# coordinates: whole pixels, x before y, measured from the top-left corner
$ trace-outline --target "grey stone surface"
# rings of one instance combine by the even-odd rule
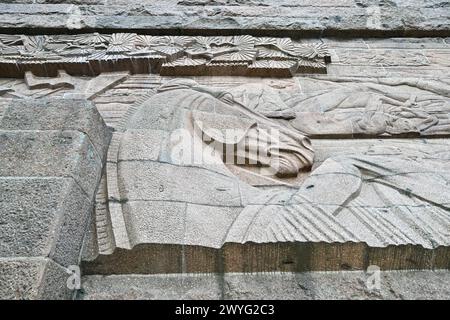
[[[341,0],[322,3],[309,1],[300,3],[293,1],[253,1],[249,3],[237,1],[230,2],[222,1],[188,1],[167,0],[155,2],[132,1],[131,3],[120,1],[106,2],[76,1],[38,4],[1,2],[1,29],[14,28],[18,29],[35,28],[51,30],[72,29],[82,30],[103,29],[115,30],[144,29],[148,32],[159,33],[163,31],[173,33],[226,34],[242,32],[260,35],[291,35],[295,36],[314,35],[385,35],[448,35],[449,30],[448,19],[448,7],[446,2],[436,1],[415,1],[411,3],[404,1],[388,1],[377,7],[373,2]]]
[[[89,101],[81,99],[40,99],[31,101],[25,100],[12,100],[4,112],[3,118],[0,122],[0,128],[4,130],[37,130],[41,131],[45,130],[66,131],[75,130],[85,134],[95,148],[101,160],[106,153],[111,134],[107,129],[102,118],[94,105]]]
[[[0,130],[0,139],[2,147],[0,151],[0,176],[19,177],[72,177],[82,188],[85,193],[90,197],[93,195],[97,187],[96,182],[100,180],[102,161],[92,145],[87,135],[77,131],[60,131],[56,130],[36,131],[20,131],[16,130],[10,131]]]
[[[124,133],[123,139],[123,143],[129,146],[136,146],[129,148],[122,148],[119,150],[118,159],[120,161],[143,160],[147,160],[156,161],[159,157],[161,150],[161,141],[163,141],[169,136],[169,132],[162,130],[144,130],[136,129],[134,130],[130,130]]]
[[[356,148],[356,140],[341,142],[336,153],[330,154],[326,161],[313,166],[313,171],[300,187],[283,206],[276,202],[267,201],[262,208],[261,202],[247,206],[236,219],[228,234],[227,241],[234,242],[270,242],[275,240],[282,241],[340,241],[364,242],[373,247],[385,247],[391,245],[419,245],[429,249],[438,247],[436,240],[443,246],[448,247],[448,202],[449,196],[446,192],[449,178],[447,166],[448,160],[447,147],[442,146],[440,153],[436,148],[439,143],[447,144],[447,139],[430,141],[431,145],[417,141],[409,145],[414,140],[403,141],[399,140],[361,141],[364,146],[364,150]],[[428,156],[432,149],[435,150],[435,160]],[[243,232],[247,233],[243,238],[234,236]],[[320,146],[322,141],[318,140],[315,146]],[[422,189],[424,184],[428,184],[428,188]],[[410,162],[414,156],[417,162]]]
[[[222,293],[219,276],[213,275],[168,275],[157,275],[149,276],[141,275],[119,276],[91,276],[83,277],[82,284],[82,288],[78,294],[78,299],[93,300],[99,299],[104,300],[116,299],[120,300],[131,299],[140,299],[144,300],[155,299],[169,300],[188,299],[197,299],[206,300],[221,299]]]
[[[239,206],[241,202],[238,185],[237,181],[220,175],[201,168],[189,168],[165,163],[153,162],[125,161],[119,163],[119,171],[120,177],[127,177],[120,182],[124,192],[122,197],[129,201],[144,200],[169,201],[228,206]],[[139,177],[151,176],[153,177],[150,181]],[[196,188],[184,188],[184,184],[193,186],[196,185]]]
[[[29,89],[53,88],[58,89],[76,89],[77,93],[65,97],[81,97],[92,98],[99,91],[120,81],[127,71],[131,73],[159,73],[163,75],[190,76],[201,75],[243,75],[251,77],[289,77],[296,73],[326,73],[326,65],[330,60],[326,45],[320,42],[304,44],[288,39],[279,39],[241,35],[225,37],[183,37],[151,36],[133,33],[117,33],[111,34],[90,33],[79,35],[40,35],[36,36],[22,35],[18,36],[0,35],[2,49],[0,53],[0,76],[15,77],[24,77]],[[98,76],[85,82],[71,76]],[[40,64],[29,64],[30,54],[39,60]],[[96,42],[100,41],[101,45],[92,45],[92,41]],[[33,51],[36,45],[40,53]],[[72,50],[76,46],[80,50]],[[214,44],[211,48],[208,43]]]
[[[448,299],[450,292],[449,271],[397,271],[380,273],[380,290],[367,288],[367,283],[371,275],[363,272],[313,272],[292,274],[260,275],[225,275],[225,299],[377,299],[395,300],[400,299]]]
[[[184,236],[185,236],[184,242],[189,245],[194,245],[218,247],[222,245],[222,241],[226,236],[228,231],[228,227],[236,217],[242,209],[239,207],[226,207],[191,204],[187,204],[186,212]]]
[[[40,100],[28,99],[21,102],[13,101],[8,103],[0,124],[0,288],[0,299],[71,299],[73,290],[68,288],[66,282],[69,275],[65,267],[76,266],[80,263],[82,246],[93,209],[93,201],[102,170],[102,162],[105,158],[110,133],[93,105],[82,101],[66,100]]]
[[[63,178],[0,177],[0,203],[2,208],[0,218],[0,257],[48,257],[63,266],[76,265],[80,262],[80,252],[82,243],[87,227],[87,220],[92,210],[92,202],[73,179]]]
[[[50,259],[44,258],[6,258],[0,257],[0,297],[3,299],[14,300],[32,300],[41,299],[45,300],[66,299],[73,299],[73,291],[66,288],[66,283],[69,275],[65,269]]]
[[[286,300],[304,300],[317,299],[332,300],[336,299],[393,300],[433,299],[446,300],[450,298],[450,278],[449,271],[404,271],[400,272],[381,272],[379,289],[366,286],[372,274],[361,272],[322,272],[288,273],[246,274],[204,275],[133,275],[87,276],[83,277],[82,288],[77,299],[93,300],[100,299],[235,299],[244,299],[263,300],[267,299]]]
[[[183,241],[185,224],[184,219],[186,212],[186,204],[178,202],[162,201],[149,202],[147,201],[130,201],[123,206],[123,210],[128,213],[128,219],[135,222],[129,224],[130,230],[129,234],[130,242],[134,244],[145,243],[159,243],[160,239],[164,238],[163,243],[178,243]],[[148,232],[148,230],[153,230],[153,232]]]
[[[145,243],[137,245],[130,250],[116,248],[114,252],[100,255],[90,260],[83,260],[83,266],[84,274],[89,275],[100,274],[104,275],[113,274],[150,274],[173,273],[202,273],[241,272],[245,273],[260,272],[276,272],[333,271],[356,270],[364,270],[374,263],[384,270],[435,269],[449,269],[449,255],[446,247],[442,247],[432,250],[410,245],[392,246],[383,248],[371,247],[363,243],[291,242],[274,242],[270,243],[227,243],[221,249],[217,249],[196,245],[152,244]],[[194,241],[200,241],[197,237]]]
[[[291,95],[287,101],[287,110],[296,113],[296,117],[290,122],[294,127],[312,137],[333,137],[386,136],[410,137],[419,136],[437,136],[448,135],[450,131],[448,114],[450,97],[445,79],[428,79],[402,78],[394,76],[382,78],[358,77],[330,77],[325,78],[311,79],[298,79],[302,89],[301,93]],[[373,59],[381,63],[381,56],[375,58],[372,52],[372,56],[369,60]],[[363,58],[362,54],[354,53],[355,57]],[[326,91],[321,83],[326,83]],[[366,66],[368,61],[363,62]]]

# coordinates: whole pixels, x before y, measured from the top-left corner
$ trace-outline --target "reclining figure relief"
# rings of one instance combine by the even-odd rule
[[[155,94],[129,114],[122,129],[117,132],[110,149],[107,170],[108,205],[113,236],[108,251],[115,247],[130,249],[140,243],[179,244],[219,248],[226,243],[313,242],[366,242],[369,246],[384,247],[393,244],[409,244],[432,248],[450,244],[450,155],[448,143],[438,139],[427,143],[417,140],[372,140],[344,141],[337,147],[327,145],[327,140],[310,141],[303,133],[268,117],[239,101],[232,92],[200,85],[193,80],[177,79],[162,85]]]
[[[307,79],[303,80],[306,92],[292,95],[285,102],[289,111],[297,116],[290,122],[292,126],[312,136],[336,136],[340,135],[353,136],[396,136],[403,135],[426,136],[444,135],[450,133],[450,96],[447,88],[448,84],[442,81],[428,79],[372,78],[333,78],[325,80]]]

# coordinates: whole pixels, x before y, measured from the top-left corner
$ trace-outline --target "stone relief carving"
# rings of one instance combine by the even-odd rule
[[[161,73],[161,75],[229,75],[289,77],[296,73],[326,73],[326,63],[332,62],[326,45],[322,43],[308,44],[297,43],[288,38],[259,38],[246,35],[242,36],[195,37],[179,36],[153,36],[130,33],[100,34],[99,33],[77,35],[40,35],[36,36],[14,35],[0,35],[0,76],[21,76],[28,70],[39,76],[55,76],[58,70],[64,70],[72,75],[97,75],[102,72],[127,71],[134,73]]]
[[[426,66],[430,65],[430,61],[422,52],[418,52],[414,50],[388,50],[382,49],[360,50],[356,49],[348,50],[343,49],[339,51],[339,63],[347,65],[372,65],[388,67],[397,65],[400,63],[404,66]]]
[[[389,245],[419,244],[426,248],[436,248],[437,243],[448,245],[448,232],[450,225],[448,194],[448,148],[445,142],[439,149],[438,154],[425,164],[425,159],[430,160],[430,149],[420,144],[397,141],[376,143],[370,142],[365,145],[360,142],[355,143],[357,147],[350,151],[341,149],[318,166],[304,182],[297,191],[289,193],[284,191],[278,195],[288,200],[281,204],[276,201],[270,200],[263,206],[259,203],[245,207],[233,224],[227,240],[232,242],[311,241],[342,241],[365,242],[374,247],[381,247]],[[343,144],[348,147],[352,142]],[[444,193],[438,191],[445,189]],[[425,191],[424,185],[428,186]]]
[[[128,78],[129,74],[126,72],[121,72],[103,73],[95,77],[74,77],[68,74],[64,70],[59,70],[56,77],[38,77],[28,70],[24,75],[23,80],[6,78],[0,79],[0,98],[39,98],[51,96],[56,97],[75,98],[92,100],[100,94],[116,86]]]
[[[149,75],[130,75],[126,72],[104,73],[96,77],[74,77],[61,70],[56,77],[40,77],[27,72],[22,79],[0,79],[0,118],[3,103],[9,99],[51,96],[85,97],[94,101],[107,122],[115,130],[109,150],[107,166],[96,199],[94,241],[98,247],[84,257],[89,261],[99,254],[114,256],[119,249],[129,249],[146,244],[181,245],[218,249],[228,244],[313,243],[363,243],[372,248],[407,245],[417,245],[430,249],[448,245],[450,224],[448,197],[448,141],[439,139],[427,140],[340,140],[338,145],[332,140],[309,140],[306,136],[346,136],[348,131],[356,137],[355,124],[366,118],[366,128],[360,127],[360,134],[368,136],[400,135],[417,131],[420,123],[430,126],[420,132],[423,136],[431,135],[432,128],[441,135],[447,135],[448,87],[444,81],[408,79],[339,78],[314,76],[286,79],[213,78],[199,77],[197,81]],[[375,130],[377,112],[388,118],[405,117],[412,125],[403,127],[394,121]],[[333,125],[324,120],[334,112],[343,115]],[[189,161],[180,152],[187,136]],[[371,101],[381,101],[382,111],[374,111]],[[228,150],[234,150],[238,156],[229,158]],[[319,126],[310,119],[318,114]],[[428,123],[430,115],[439,120]]]
[[[327,140],[309,140],[306,136],[376,136],[409,134],[448,135],[448,86],[444,81],[408,79],[340,78],[313,76],[283,80],[268,79],[251,81],[230,77],[225,86],[213,88],[210,83],[225,81],[198,78],[199,82],[188,79],[121,73],[104,73],[94,78],[74,77],[61,70],[56,77],[38,77],[27,71],[22,79],[1,79],[0,117],[3,100],[54,95],[82,97],[93,100],[106,120],[115,130],[109,150],[106,172],[101,182],[96,202],[96,242],[99,248],[87,259],[94,259],[97,253],[113,254],[117,248],[130,249],[141,244],[170,244],[219,248],[230,243],[281,243],[286,242],[365,243],[372,247],[419,245],[430,249],[448,245],[450,223],[447,191],[450,179],[448,144],[447,140],[340,140],[339,145]],[[233,150],[237,156],[228,157],[228,150]],[[188,148],[180,148],[187,141]]]
[[[234,99],[230,92],[200,85],[192,80],[173,80],[158,88],[159,93],[176,90],[175,94],[180,98],[178,106],[192,111],[192,123],[188,126],[199,130],[202,140],[207,142],[211,145],[219,146],[219,152],[227,152],[229,148],[243,164],[253,160],[253,165],[270,166],[274,171],[275,175],[281,177],[296,176],[300,170],[307,169],[312,165],[313,155],[309,139],[292,130],[287,129],[251,110]],[[177,90],[186,90],[186,96],[180,97],[181,93]],[[191,92],[201,93],[201,98]],[[192,150],[194,158],[196,150]],[[231,159],[233,164],[236,159]]]
[[[259,83],[239,85],[229,89],[230,93],[239,102],[269,118],[279,119],[281,123],[312,137],[405,136],[437,136],[448,135],[450,131],[450,95],[447,82],[430,79],[387,78],[360,78],[332,77],[322,78],[310,76],[295,79],[299,82],[299,87],[286,90],[281,90]]]
[[[448,84],[442,81],[422,79],[392,78],[338,78],[328,77],[327,79],[309,78],[300,80],[304,92],[293,94],[284,101],[286,113],[295,114],[295,118],[290,123],[293,127],[310,136],[398,136],[405,135],[428,136],[444,135],[450,133],[450,96],[448,90]]]
[[[203,86],[191,80],[184,79],[167,82],[145,101],[130,108],[113,137],[108,156],[107,173],[103,181],[98,210],[101,214],[99,232],[100,253],[112,253],[115,248],[130,249],[139,244],[173,244],[221,248],[225,243],[322,242],[329,243],[360,242],[375,247],[385,247],[391,245],[420,245],[428,249],[449,245],[450,216],[449,209],[450,158],[448,141],[438,139],[426,142],[417,140],[361,140],[343,141],[337,146],[325,140],[310,141],[300,133],[280,125],[279,120],[266,117],[262,112],[283,112],[283,104],[280,110],[272,110],[277,100],[261,99],[262,103],[245,104],[241,88],[237,90],[242,96],[232,94],[232,90],[222,90]],[[251,140],[263,129],[277,129],[281,132],[276,152],[268,152],[253,165],[258,168],[271,167],[271,158],[281,159],[279,169],[266,172],[252,170],[252,144],[260,145],[260,140]],[[214,148],[214,142],[239,148],[243,146],[245,161],[228,163],[222,148]],[[231,129],[238,131],[237,139],[228,141],[224,129]],[[187,161],[179,152],[186,137],[189,154]],[[251,184],[255,181],[267,181],[264,189]],[[306,174],[301,180],[288,180],[293,176]],[[312,166],[312,173],[302,173]],[[250,92],[255,92],[255,86],[250,85]],[[269,148],[276,144],[262,144]],[[257,90],[270,91],[267,87]],[[316,154],[313,161],[313,146]]]
[[[403,136],[439,136],[448,135],[450,128],[450,94],[445,80],[405,78],[383,78],[315,77],[310,75],[309,77],[295,78],[299,85],[283,89],[282,80],[272,80],[270,85],[262,82],[245,83],[237,81],[235,85],[226,88],[235,101],[268,118],[276,119],[279,123],[312,137]],[[126,72],[103,73],[96,77],[73,77],[61,69],[56,77],[39,77],[29,72],[25,73],[24,80],[14,79],[0,79],[0,98],[36,98],[49,96],[83,98],[96,101],[98,97],[107,92],[126,90],[127,97],[112,96],[104,102],[102,97],[98,99],[99,110],[110,105],[111,111],[105,115],[119,112],[116,108],[123,110],[135,102],[134,96],[153,92],[163,82],[170,80],[170,77],[152,78],[148,76],[130,75]]]

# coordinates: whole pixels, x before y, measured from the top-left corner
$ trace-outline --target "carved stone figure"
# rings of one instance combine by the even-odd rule
[[[0,299],[149,299],[360,299],[449,299],[450,291],[450,49],[449,0],[335,0],[331,1],[253,0],[70,0],[62,1],[0,0],[0,247]],[[214,310],[196,307],[175,309],[175,314],[206,314]]]
[[[406,143],[396,140],[381,142],[342,142],[339,148],[328,151],[326,142],[316,142],[316,152],[320,156],[313,161],[312,145],[306,137],[267,118],[237,101],[230,92],[202,86],[191,80],[173,80],[160,87],[155,95],[129,112],[122,129],[118,130],[111,146],[107,169],[107,193],[109,197],[108,207],[111,223],[109,242],[101,252],[112,253],[115,247],[130,249],[139,244],[174,244],[220,248],[227,243],[342,242],[364,243],[374,247],[385,247],[391,245],[420,245],[428,249],[449,244],[448,230],[450,226],[448,185],[450,181],[448,142],[440,141],[434,145]],[[261,141],[256,138],[276,128],[280,133],[278,141],[267,139],[267,157],[259,157],[259,153],[241,153],[247,161],[227,163],[222,146],[231,145],[233,150],[241,148],[246,151],[259,148]],[[277,168],[269,172],[249,170],[245,180],[232,167],[249,168],[249,160],[257,160],[252,166]],[[251,185],[248,175],[271,182],[264,190]],[[313,166],[313,170],[306,179],[292,181],[288,179]],[[227,129],[238,130],[230,141],[226,133]],[[280,166],[273,166],[273,160],[278,160]]]
[[[432,80],[394,79],[347,79],[330,79],[325,82],[327,90],[319,91],[314,91],[292,96],[285,102],[297,116],[291,123],[293,127],[309,135],[317,136],[344,135],[364,135],[369,136],[414,134],[422,136],[450,133],[450,96],[445,87],[445,83]],[[322,81],[318,80],[313,81],[320,87]]]

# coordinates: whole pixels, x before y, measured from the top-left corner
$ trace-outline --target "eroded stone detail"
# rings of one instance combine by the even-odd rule
[[[285,102],[287,109],[297,116],[291,123],[293,127],[311,136],[397,136],[406,135],[427,136],[446,135],[450,133],[450,102],[449,83],[442,79],[395,78],[365,78],[329,77],[325,79],[301,79],[301,84],[305,91],[291,96]]]
[[[4,299],[59,299],[70,298],[76,286],[66,286],[69,275],[66,268],[75,267],[80,263],[83,241],[93,208],[97,184],[101,177],[102,165],[105,158],[111,134],[94,106],[85,100],[55,99],[48,100],[44,99],[36,100],[12,99],[7,101],[4,113],[0,120],[0,271],[0,297]]]
[[[73,75],[96,75],[100,73],[121,70],[136,73],[160,73],[164,75],[222,75],[265,76],[289,77],[296,73],[326,73],[326,64],[332,60],[324,43],[306,44],[295,42],[288,38],[275,38],[244,36],[199,37],[177,36],[158,36],[140,35],[133,33],[116,33],[111,35],[95,33],[94,34],[66,35],[40,35],[36,36],[18,35],[0,35],[0,76],[22,75],[29,70],[40,76],[53,76],[61,69]]]

